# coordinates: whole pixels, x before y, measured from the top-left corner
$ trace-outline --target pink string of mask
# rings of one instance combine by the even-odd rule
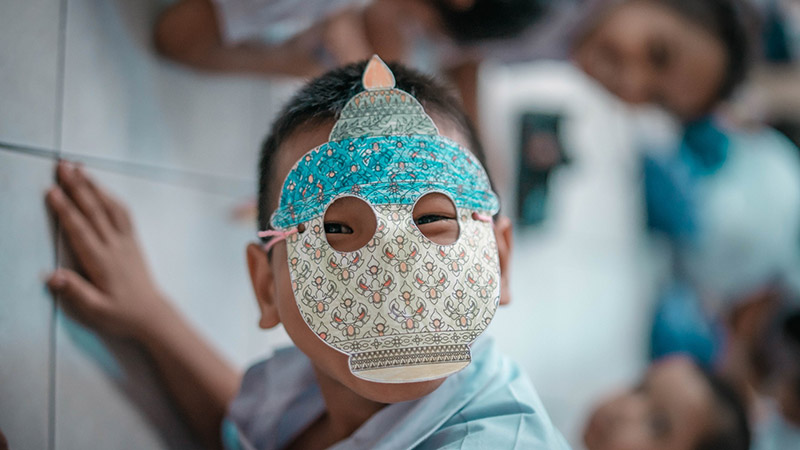
[[[275,245],[279,242],[284,240],[291,236],[299,231],[297,227],[295,227],[288,230],[283,231],[279,230],[269,230],[259,231],[257,235],[260,238],[264,238],[271,237],[273,238],[264,245],[264,249],[267,253]]]
[[[477,212],[473,212],[472,215],[472,219],[488,223],[492,223],[493,221],[492,217],[487,215],[481,214]]]

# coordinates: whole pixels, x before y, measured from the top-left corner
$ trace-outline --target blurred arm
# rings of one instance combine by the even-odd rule
[[[227,72],[240,72],[307,77],[319,75],[331,65],[340,65],[369,57],[372,51],[366,40],[363,30],[363,20],[359,11],[347,10],[335,15],[286,42],[278,45],[251,43],[229,46],[224,44],[214,6],[209,0],[185,0],[169,7],[161,16],[156,24],[154,37],[157,50],[166,57],[200,69]]]
[[[142,344],[151,356],[165,385],[194,431],[209,446],[220,447],[220,426],[228,405],[237,392],[241,375],[218,353],[213,349],[160,292],[149,272],[126,208],[88,178],[82,170],[62,161],[57,168],[58,184],[47,192],[47,203],[55,214],[71,249],[85,276],[61,267],[47,281],[49,288],[59,297],[64,307],[74,313],[88,325],[103,332],[133,339]]]
[[[162,325],[155,326],[151,332],[142,334],[139,338],[153,359],[160,375],[167,388],[192,428],[209,448],[221,448],[221,425],[229,404],[234,399],[241,382],[241,374],[226,360],[173,308],[170,312],[165,313]]]
[[[743,87],[742,92],[733,102],[732,111],[736,119],[745,123],[755,122],[798,121],[797,112],[800,108],[800,65],[774,66],[762,65],[754,69],[749,79]]]

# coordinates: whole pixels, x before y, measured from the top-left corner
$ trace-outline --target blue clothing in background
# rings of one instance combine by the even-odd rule
[[[645,196],[648,228],[665,235],[673,247],[675,259],[671,281],[659,294],[651,334],[650,354],[653,360],[675,353],[689,354],[698,363],[706,367],[711,367],[721,345],[710,319],[704,312],[697,294],[683,272],[682,252],[693,246],[701,234],[698,208],[703,207],[703,199],[700,193],[703,178],[711,177],[723,166],[728,156],[730,140],[715,124],[712,118],[708,117],[686,125],[678,150],[665,158],[645,157],[643,165]]]
[[[645,156],[643,165],[645,194],[648,227],[652,230],[664,233],[674,243],[680,245],[688,245],[697,234],[698,183],[701,178],[712,175],[723,166],[728,154],[730,141],[723,131],[716,126],[710,117],[693,122],[685,127],[678,151],[667,158],[656,158]]]
[[[644,166],[648,226],[669,239],[673,255],[671,279],[660,294],[652,331],[651,355],[656,358],[675,352],[690,353],[701,364],[712,365],[724,341],[711,320],[731,309],[734,304],[765,285],[778,280],[797,287],[800,273],[800,161],[796,147],[783,136],[768,127],[755,130],[723,130],[708,118],[687,126],[678,149],[666,157],[646,159]]]
[[[702,310],[700,302],[695,291],[684,282],[675,279],[672,284],[662,292],[657,305],[651,335],[651,360],[657,360],[668,355],[678,353],[691,355],[699,365],[708,368],[713,367],[721,342],[721,334]]]
[[[481,338],[473,346],[473,362],[463,370],[451,376],[434,392],[418,400],[387,405],[374,415],[348,438],[335,444],[332,449],[496,449],[568,449],[569,445],[554,427],[528,378],[514,362],[499,354],[490,338]],[[245,375],[240,392],[232,404],[228,416],[223,424],[223,441],[228,449],[249,449],[270,450],[285,448],[306,428],[324,413],[325,405],[310,362],[297,348],[291,347],[277,352],[273,357],[250,368]]]

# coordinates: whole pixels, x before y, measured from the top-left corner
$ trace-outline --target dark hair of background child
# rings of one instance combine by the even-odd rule
[[[457,41],[463,43],[472,43],[487,39],[495,39],[510,38],[520,34],[546,13],[546,9],[541,0],[475,0],[471,7],[463,9],[454,8],[451,3],[446,0],[436,0],[433,4],[437,11],[448,34]]]
[[[729,384],[707,370],[700,370],[712,391],[714,406],[714,412],[712,416],[712,430],[702,437],[695,450],[749,450],[751,441],[751,435],[746,408],[741,397]]]
[[[757,14],[740,0],[648,0],[664,5],[688,20],[702,27],[722,42],[726,52],[727,64],[724,77],[714,101],[726,99],[745,78],[754,57],[753,43],[757,26],[753,17]]]

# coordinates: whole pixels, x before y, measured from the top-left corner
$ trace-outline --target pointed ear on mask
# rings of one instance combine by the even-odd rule
[[[505,305],[509,304],[511,300],[510,285],[510,273],[511,252],[513,241],[513,228],[510,219],[504,216],[500,216],[495,220],[494,227],[494,231],[498,249],[498,255],[500,274],[500,305]]]
[[[275,279],[272,267],[270,263],[268,254],[260,244],[252,243],[247,246],[246,252],[248,267],[251,280],[261,315],[259,322],[259,327],[263,329],[273,328],[281,322],[276,302],[275,285]]]

